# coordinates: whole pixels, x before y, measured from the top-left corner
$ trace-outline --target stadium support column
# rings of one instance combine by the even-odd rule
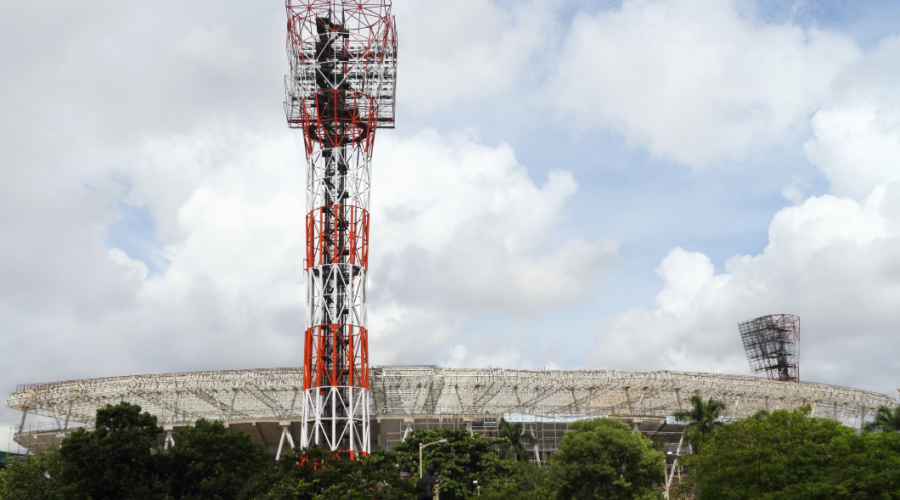
[[[302,131],[307,159],[306,267],[308,294],[303,373],[303,412],[300,448],[319,445],[349,459],[370,452],[369,431],[369,377],[366,290],[368,260],[370,163],[377,128],[393,128],[396,72],[396,39],[389,1],[287,0],[288,30],[287,51],[291,69],[286,79],[286,114],[289,125]]]

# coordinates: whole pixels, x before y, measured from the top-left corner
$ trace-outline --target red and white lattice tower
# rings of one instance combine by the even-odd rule
[[[349,458],[370,452],[369,413],[369,378],[366,294],[369,247],[370,162],[377,128],[393,128],[397,46],[390,0],[287,0],[288,30],[287,49],[291,72],[286,78],[286,113],[289,126],[302,130],[307,160],[306,268],[308,289],[307,317],[304,346],[303,384],[304,388],[301,448],[318,445]]]

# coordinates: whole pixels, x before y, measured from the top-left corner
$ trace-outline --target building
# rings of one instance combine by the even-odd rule
[[[814,417],[829,418],[859,429],[881,405],[893,408],[898,404],[886,395],[858,389],[807,382],[786,382],[748,376],[660,371],[579,370],[575,371],[542,370],[441,368],[434,366],[383,366],[370,369],[370,441],[373,448],[390,449],[413,430],[452,427],[495,436],[500,418],[520,422],[539,439],[537,446],[528,448],[540,460],[555,449],[569,422],[583,418],[615,417],[655,439],[664,438],[674,449],[684,425],[672,419],[672,413],[687,407],[693,394],[726,402],[725,420],[748,417],[761,409],[793,409],[809,404]],[[138,375],[22,385],[7,399],[7,406],[22,411],[22,419],[13,439],[32,453],[43,446],[55,446],[76,427],[93,427],[97,407],[128,401],[157,416],[166,433],[166,445],[176,441],[178,430],[200,419],[221,420],[232,430],[245,433],[276,455],[299,445],[302,425],[303,372],[301,368],[265,369]]]

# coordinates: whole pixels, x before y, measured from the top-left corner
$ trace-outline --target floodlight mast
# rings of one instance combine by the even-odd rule
[[[369,248],[370,165],[376,129],[393,127],[397,44],[390,0],[286,0],[288,23],[287,53],[291,72],[286,77],[285,110],[289,127],[301,129],[307,160],[306,269],[308,301],[304,348],[301,448],[317,445],[351,459],[370,452],[369,411],[370,405],[366,289]]]
[[[800,320],[798,316],[787,314],[776,314],[757,318],[739,324],[739,329],[746,354],[752,370],[757,373],[765,371],[769,380],[799,382]]]

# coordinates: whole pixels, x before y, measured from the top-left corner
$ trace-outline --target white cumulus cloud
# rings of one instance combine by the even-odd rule
[[[431,1],[400,2],[394,7],[399,25],[400,54],[399,61],[400,86],[405,104],[412,111],[446,110],[459,103],[470,103],[488,97],[504,98],[509,90],[521,85],[523,79],[533,78],[526,69],[554,46],[559,27],[555,19],[553,2],[538,0],[508,4],[502,7],[492,0],[458,0],[453,2]]]
[[[844,66],[855,61],[859,51],[850,39],[842,35],[786,24],[768,24],[739,14],[735,1],[709,0],[625,0],[617,10],[578,14],[567,34],[548,93],[563,115],[583,127],[602,125],[618,131],[631,142],[647,148],[653,155],[697,168],[745,157],[753,150],[778,143],[807,125],[808,116],[828,99],[833,81]]]
[[[794,204],[776,212],[769,225],[767,245],[761,253],[734,255],[718,273],[706,254],[674,248],[656,269],[664,284],[652,304],[623,312],[601,322],[591,360],[609,367],[749,373],[738,334],[737,323],[768,314],[789,313],[801,316],[801,379],[872,389],[893,394],[898,369],[897,304],[900,299],[900,108],[900,38],[888,37],[870,51],[858,54],[844,39],[813,30],[803,32],[796,27],[749,24],[730,15],[714,24],[734,33],[733,40],[752,32],[760,47],[745,47],[736,61],[749,70],[773,75],[761,82],[736,68],[728,69],[737,90],[778,106],[784,119],[756,120],[750,117],[737,124],[747,132],[768,127],[776,134],[784,133],[786,126],[808,120],[812,136],[804,145],[807,158],[830,183],[827,193],[808,197],[809,185],[797,178],[782,193]],[[697,130],[713,144],[707,153],[725,144],[720,153],[739,151],[726,135],[731,133],[714,119],[689,122],[684,138],[688,143]],[[616,19],[622,23],[629,12],[658,13],[665,11],[677,20],[678,8],[702,5],[698,2],[627,2]],[[736,81],[744,78],[758,86],[759,94]],[[726,2],[710,6],[711,15],[721,14]],[[651,150],[661,144],[652,133],[646,136]],[[778,55],[793,46],[795,60]],[[777,50],[771,43],[780,35],[785,45]],[[787,91],[783,97],[769,98],[780,87]],[[635,338],[650,349],[633,349]],[[677,149],[659,151],[679,159]],[[810,93],[797,97],[797,88]],[[764,144],[747,140],[745,146]],[[690,155],[679,157],[690,165]],[[712,109],[701,102],[699,110]],[[696,118],[689,109],[683,115]]]
[[[839,79],[838,90],[831,103],[817,112],[812,119],[813,138],[804,145],[808,159],[819,168],[831,183],[830,190],[833,194],[850,197],[862,202],[876,186],[885,182],[900,180],[900,36],[888,37],[855,64],[846,68]]]
[[[576,193],[577,185],[569,171],[553,170],[542,183],[535,182],[507,144],[489,148],[466,135],[441,136],[432,130],[407,138],[386,138],[380,146],[373,171],[372,267],[370,294],[373,332],[390,331],[393,324],[408,342],[384,343],[392,361],[415,358],[407,355],[407,349],[419,354],[426,346],[439,346],[460,325],[480,314],[504,312],[520,315],[534,315],[588,299],[606,272],[616,265],[618,242],[603,240],[592,241],[560,236],[554,228],[569,215],[565,203]]]

